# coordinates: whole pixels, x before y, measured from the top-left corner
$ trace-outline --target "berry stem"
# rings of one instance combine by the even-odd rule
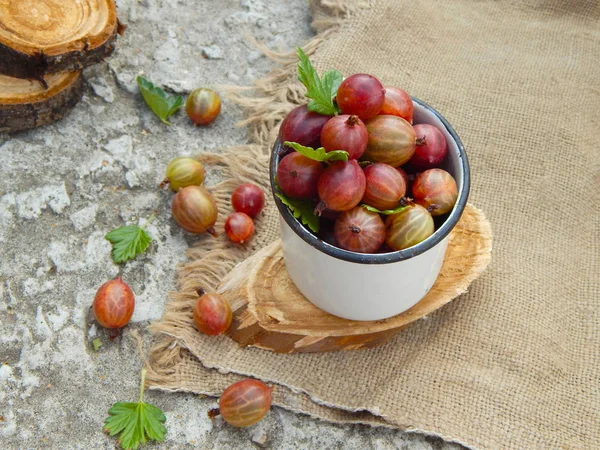
[[[149,218],[146,221],[146,222],[140,227],[143,231],[149,223],[156,217],[156,214],[153,212]]]
[[[141,380],[140,393],[139,402],[142,402],[145,388],[145,382],[147,371],[146,369],[142,369],[141,374]]]
[[[205,231],[207,232],[213,236],[215,238],[217,238],[219,236],[214,227],[212,226]]]
[[[404,196],[400,199],[399,204],[402,206],[411,206],[414,204],[412,198]]]
[[[115,339],[121,335],[121,329],[117,328],[111,328],[113,329],[109,329],[109,339],[111,342]]]
[[[419,146],[425,145],[427,142],[427,140],[426,136],[422,136],[424,137],[418,138],[416,140],[416,145]]]
[[[361,228],[359,226],[355,225],[350,225],[349,228],[353,233],[359,233],[361,232]]]
[[[317,205],[314,210],[314,213],[315,215],[320,217],[322,213],[326,208],[327,210],[327,204],[323,201],[321,200]]]
[[[157,186],[161,189],[164,189],[170,182],[171,181],[167,178],[166,178]]]
[[[209,418],[213,419],[219,415],[220,415],[220,411],[219,408],[215,408],[210,410],[209,409],[208,414]]]
[[[346,120],[347,121],[344,123],[350,127],[356,126],[354,125],[358,124],[359,119],[358,116],[354,115],[350,115],[350,117]]]
[[[200,297],[206,294],[206,291],[202,288],[201,287],[196,289],[196,292]]]

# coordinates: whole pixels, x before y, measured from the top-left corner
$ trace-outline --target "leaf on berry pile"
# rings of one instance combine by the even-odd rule
[[[306,97],[312,99],[307,106],[308,110],[325,115],[337,115],[340,111],[333,100],[342,81],[343,77],[341,73],[334,69],[329,70],[320,78],[307,56],[300,47],[297,47],[297,55],[299,59],[298,66],[298,79],[307,89]]]
[[[342,150],[335,150],[328,152],[322,147],[315,149],[311,147],[307,147],[294,142],[285,141],[283,144],[292,148],[306,157],[313,160],[321,162],[338,161],[348,161],[349,152]]]
[[[318,233],[320,228],[320,221],[319,217],[315,215],[313,202],[309,200],[303,200],[291,199],[282,194],[277,186],[278,193],[275,194],[291,211],[295,218],[300,219],[302,223],[310,228],[313,232]]]
[[[149,80],[142,76],[137,76],[137,82],[141,94],[147,104],[151,109],[160,119],[164,124],[171,125],[166,119],[175,113],[183,104],[183,97],[179,95],[172,95],[165,93],[165,91],[159,87],[157,87]]]
[[[156,406],[143,402],[143,398],[145,383],[146,370],[144,369],[141,376],[141,384],[139,401],[136,403],[128,403],[118,402],[113,404],[109,411],[109,417],[106,418],[103,428],[103,430],[112,436],[119,435],[119,442],[121,447],[126,450],[137,450],[140,444],[144,444],[148,440],[163,441],[167,430],[164,424],[166,421],[166,417],[162,411]]]
[[[122,263],[134,258],[139,254],[145,252],[152,240],[151,236],[144,230],[145,224],[143,227],[133,226],[124,226],[114,230],[105,235],[105,238],[113,244],[112,251],[112,258],[115,263]]]
[[[366,204],[364,204],[360,205],[367,210],[381,214],[388,215],[392,215],[397,214],[410,207],[411,206],[401,205],[393,209],[385,210],[382,211],[375,208]]]

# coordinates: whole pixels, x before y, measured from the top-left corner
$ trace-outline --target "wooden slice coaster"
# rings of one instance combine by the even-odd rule
[[[79,72],[66,72],[54,74],[47,76],[48,89],[45,89],[38,81],[16,78],[0,75],[0,132],[11,132],[33,128],[53,122],[63,117],[79,100],[83,92],[83,78]]]
[[[305,299],[292,282],[286,270],[279,240],[254,255],[234,268],[219,286],[218,291],[230,302],[234,317],[227,334],[242,345],[251,345],[281,353],[316,352],[359,349],[374,347],[386,342],[408,324],[429,314],[465,292],[472,281],[480,275],[490,262],[492,237],[490,224],[481,211],[468,204],[459,222],[451,233],[445,260],[438,279],[426,297],[408,311],[388,319],[376,321],[352,321],[336,317],[321,310]]]
[[[45,74],[66,71],[76,71],[101,60],[114,50],[116,36],[118,25],[114,0],[1,0],[0,5],[0,73],[14,77],[41,79]]]

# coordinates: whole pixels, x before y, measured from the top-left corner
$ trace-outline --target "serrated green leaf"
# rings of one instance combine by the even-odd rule
[[[320,218],[314,214],[314,204],[309,200],[301,200],[291,199],[280,193],[275,194],[290,210],[296,219],[300,219],[302,223],[310,228],[313,232],[318,233],[320,229]]]
[[[99,348],[103,345],[101,339],[97,338],[92,341],[92,345],[95,352],[97,352]]]
[[[306,107],[311,111],[325,115],[338,115],[339,109],[333,100],[342,81],[343,77],[339,71],[332,69],[324,73],[321,79],[307,56],[300,47],[297,47],[297,54],[299,61],[297,66],[298,70],[298,79],[307,89],[306,97],[312,99]]]
[[[371,206],[366,204],[362,204],[361,206],[366,209],[370,211],[375,212],[380,214],[389,215],[397,214],[410,207],[411,206],[403,206],[401,205],[396,208],[382,211],[375,208]]]
[[[112,436],[119,434],[119,442],[122,448],[126,450],[137,450],[140,444],[144,444],[148,440],[163,441],[166,433],[166,427],[163,425],[166,421],[166,417],[160,409],[153,405],[141,401],[137,403],[129,403],[117,402],[109,410],[109,417],[105,420],[104,429]]]
[[[148,233],[143,228],[136,226],[124,226],[114,230],[105,235],[105,238],[113,244],[112,253],[112,258],[115,263],[122,263],[134,258],[139,254],[145,252],[152,240]]]
[[[335,150],[328,152],[322,147],[315,149],[301,145],[297,143],[293,142],[285,141],[284,145],[288,146],[310,159],[321,162],[338,161],[348,161],[348,157],[349,153],[343,150]]]
[[[164,124],[171,125],[166,119],[175,113],[183,104],[183,97],[179,95],[172,95],[165,93],[165,91],[159,87],[157,87],[149,80],[142,76],[137,76],[137,82],[141,94],[147,104],[151,109],[160,119]]]

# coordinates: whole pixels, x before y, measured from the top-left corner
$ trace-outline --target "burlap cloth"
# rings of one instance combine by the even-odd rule
[[[242,373],[275,383],[275,404],[331,421],[370,423],[426,432],[479,449],[592,449],[600,447],[600,198],[600,8],[598,0],[448,1],[415,0],[311,1],[319,36],[305,46],[320,71],[333,66],[347,75],[362,71],[374,74],[389,85],[397,85],[434,106],[452,123],[466,146],[472,169],[471,202],[486,212],[495,233],[492,265],[465,294],[424,320],[415,323],[382,348],[355,352],[283,355],[252,348],[243,349],[227,337],[209,338],[193,333],[190,310],[195,296],[187,294],[200,284],[212,289],[234,264],[277,237],[278,227],[272,200],[258,225],[251,249],[233,249],[224,238],[201,237],[188,253],[191,262],[180,268],[181,294],[173,294],[163,320],[153,327],[162,337],[151,354],[151,387],[171,391],[188,391],[217,395]],[[248,108],[252,145],[201,158],[208,164],[217,164],[227,181],[213,188],[222,209],[220,227],[229,207],[229,193],[241,181],[259,182],[266,190],[268,151],[282,116],[303,99],[303,89],[295,80],[294,58],[272,55],[282,64],[268,79],[260,80],[250,95],[238,92],[235,99]]]

